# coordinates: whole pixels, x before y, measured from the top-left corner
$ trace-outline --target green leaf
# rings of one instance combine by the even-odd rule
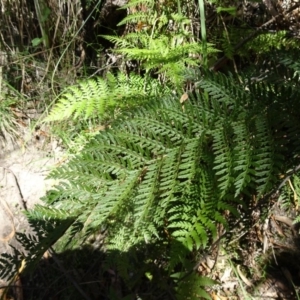
[[[226,12],[233,16],[236,16],[236,7],[217,7],[217,13]]]

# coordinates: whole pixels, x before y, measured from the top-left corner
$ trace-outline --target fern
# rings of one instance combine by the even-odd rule
[[[300,193],[300,183],[299,172],[297,172],[284,179],[285,183],[283,187],[281,188],[280,193],[279,201],[281,202],[282,207],[286,209],[287,210],[293,210],[296,208],[298,210],[300,202],[300,197],[299,199]],[[300,222],[300,218],[299,214],[295,217],[294,223],[298,223]]]
[[[178,265],[185,264],[185,259],[189,253],[203,250],[217,237],[217,224],[222,223],[225,227],[229,226],[224,214],[225,210],[238,217],[237,204],[247,205],[248,196],[253,194],[262,195],[270,190],[278,180],[278,174],[282,174],[296,163],[299,146],[298,127],[299,106],[294,98],[299,92],[295,90],[290,98],[292,85],[288,88],[256,83],[246,80],[244,84],[236,84],[234,78],[218,74],[208,73],[195,80],[195,90],[188,95],[188,100],[182,104],[177,96],[173,95],[156,100],[152,99],[141,107],[131,108],[116,119],[107,130],[101,132],[83,148],[82,152],[61,167],[53,171],[51,176],[61,183],[47,195],[45,207],[34,210],[29,215],[30,220],[39,218],[69,220],[64,230],[50,230],[48,241],[43,244],[48,245],[63,235],[63,245],[68,248],[75,248],[92,234],[97,234],[101,228],[106,231],[106,242],[108,250],[127,251],[142,244],[156,244],[167,234],[169,272],[173,272]],[[38,246],[33,244],[30,253]],[[282,116],[282,110],[288,113]],[[42,233],[37,234],[42,239]]]
[[[253,126],[253,121],[249,120],[245,114],[244,121],[240,121],[234,124],[233,128],[235,137],[234,142],[235,146],[233,150],[234,159],[235,163],[233,167],[233,172],[239,172],[239,175],[235,178],[234,183],[236,191],[235,196],[238,196],[245,187],[249,186],[250,183],[253,182],[253,177],[255,173],[254,160],[254,149],[253,140],[250,134],[252,130],[251,125]]]
[[[211,278],[203,277],[198,276],[200,275],[195,274],[191,274],[179,283],[177,290],[177,293],[178,299],[211,299],[210,295],[204,290],[208,288],[208,287],[212,287],[216,285],[216,281],[209,279]],[[174,274],[173,277],[177,277],[180,274]]]
[[[270,33],[263,33],[256,37],[251,43],[252,44],[247,44],[247,51],[252,50],[260,54],[267,53],[273,51],[276,49],[285,51],[287,49],[298,49],[299,45],[299,43],[296,39],[292,39],[288,38],[288,33],[285,31],[276,31],[278,32]],[[246,52],[244,48],[240,53]]]
[[[119,25],[127,24],[127,26],[135,26],[134,32],[132,30],[120,38],[112,36],[102,36],[111,42],[115,43],[117,50],[113,50],[118,54],[122,54],[126,60],[137,60],[141,68],[148,73],[155,72],[159,74],[162,82],[171,84],[177,88],[181,88],[184,82],[183,77],[183,71],[188,67],[198,66],[204,52],[210,55],[218,52],[211,44],[207,44],[207,49],[204,50],[203,47],[199,41],[195,41],[192,32],[190,19],[180,12],[180,7],[173,0],[166,7],[155,1],[130,1],[124,8],[129,8],[129,14]],[[155,7],[155,13],[153,14],[153,7]]]
[[[152,80],[150,81],[145,78],[132,74],[128,77],[122,73],[118,73],[116,77],[108,72],[106,80],[99,77],[96,79],[91,79],[81,82],[77,85],[69,87],[63,94],[59,101],[55,104],[50,113],[45,119],[46,122],[53,121],[62,121],[62,120],[83,118],[88,119],[98,117],[102,117],[111,109],[120,108],[124,108],[129,105],[138,105],[143,97],[147,98],[148,100],[160,93],[165,93],[169,90],[166,86],[163,90],[158,81]]]
[[[187,37],[181,34],[169,36],[170,35],[163,35],[158,38],[149,38],[147,35],[143,37],[141,33],[136,33],[126,37],[128,39],[132,39],[133,43],[128,47],[123,47],[114,51],[123,54],[127,59],[140,61],[143,68],[148,72],[151,70],[156,70],[160,74],[164,74],[168,80],[176,87],[180,86],[183,82],[183,70],[185,70],[187,66],[196,66],[199,62],[199,58],[203,53],[202,46],[196,42],[182,42]],[[213,46],[212,44],[208,44],[207,53],[212,54],[218,52]],[[137,41],[141,44],[135,47]],[[107,39],[111,40],[113,39],[109,38]]]
[[[227,225],[221,213],[225,209],[237,214],[233,202],[240,203],[240,195],[255,191],[259,194],[265,193],[276,181],[282,165],[282,140],[275,140],[271,132],[271,123],[264,107],[268,108],[268,103],[258,103],[251,109],[256,97],[262,97],[258,86],[252,93],[235,85],[233,79],[210,74],[196,83],[208,94],[196,92],[197,98],[193,100],[192,94],[183,110],[179,100],[169,98],[151,103],[144,107],[133,110],[112,124],[112,128],[98,135],[86,147],[80,155],[61,168],[54,171],[52,176],[63,181],[56,193],[58,198],[51,197],[51,205],[58,206],[63,201],[63,208],[78,214],[77,221],[83,224],[81,230],[89,234],[104,224],[109,228],[110,236],[115,234],[132,245],[144,241],[148,242],[158,237],[163,228],[189,249],[203,247],[216,236],[215,218]],[[127,228],[120,231],[118,225],[122,219]],[[275,116],[277,111],[269,112]],[[168,223],[166,227],[166,216]]]

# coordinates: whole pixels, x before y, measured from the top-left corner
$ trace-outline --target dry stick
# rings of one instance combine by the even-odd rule
[[[298,3],[294,5],[283,14],[279,14],[274,17],[270,20],[265,23],[258,28],[247,37],[237,44],[234,48],[234,53],[238,50],[248,42],[254,38],[262,32],[265,28],[266,27],[276,21],[279,17],[286,16],[296,9],[300,7],[300,3]],[[225,55],[219,59],[209,70],[216,71],[222,67],[228,60],[229,58]]]
[[[286,177],[281,183],[278,187],[276,191],[276,193],[279,193],[279,191],[290,178],[293,175],[299,170],[300,170],[300,165],[296,166],[291,172],[291,174]]]
[[[68,44],[68,42],[66,42],[59,45],[55,46],[54,46],[48,49],[42,50],[38,52],[31,54],[25,55],[20,58],[6,64],[1,64],[0,62],[0,66],[9,66],[9,65],[18,63],[21,59],[34,57],[44,53],[49,52],[56,48],[58,48],[60,47]],[[1,31],[0,33],[0,37],[2,37]],[[8,47],[8,45],[5,46]]]
[[[266,201],[269,197],[273,197],[278,196],[280,190],[290,178],[292,176],[300,170],[300,164],[298,165],[292,169],[289,175],[287,175],[279,185],[279,186],[272,190],[266,194],[260,199],[258,204],[253,207],[252,206],[252,210],[255,210],[261,207]]]

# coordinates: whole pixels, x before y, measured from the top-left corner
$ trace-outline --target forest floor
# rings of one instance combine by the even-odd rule
[[[212,292],[213,299],[241,299],[245,300],[274,299],[299,299],[300,273],[300,245],[299,226],[292,224],[297,211],[286,210],[277,196],[271,202],[266,210],[257,209],[252,212],[251,220],[241,221],[237,227],[230,233],[230,243],[219,247],[213,256],[207,258],[207,262],[200,266],[200,271],[205,274],[221,282],[221,290],[217,292]]]
[[[47,189],[52,186],[52,181],[45,179],[49,172],[55,165],[61,152],[59,147],[57,147],[57,142],[48,138],[45,131],[40,130],[32,130],[27,126],[19,128],[19,133],[17,137],[0,140],[0,254],[12,254],[14,250],[11,246],[24,252],[16,238],[16,232],[31,234],[31,229],[23,212],[34,207],[37,203],[42,204],[40,198],[44,196]],[[5,278],[1,278],[0,285],[7,285]],[[2,294],[0,289],[0,299]]]

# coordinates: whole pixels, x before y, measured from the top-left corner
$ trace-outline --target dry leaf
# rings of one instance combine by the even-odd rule
[[[252,284],[245,276],[240,269],[240,265],[237,266],[237,271],[240,277],[245,284],[250,287],[252,286]]]
[[[188,94],[186,93],[185,93],[181,96],[180,101],[180,103],[184,103],[188,98]]]
[[[228,267],[227,267],[224,272],[224,273],[220,279],[222,283],[223,282],[224,282],[228,280],[231,276],[231,274],[232,268]]]

